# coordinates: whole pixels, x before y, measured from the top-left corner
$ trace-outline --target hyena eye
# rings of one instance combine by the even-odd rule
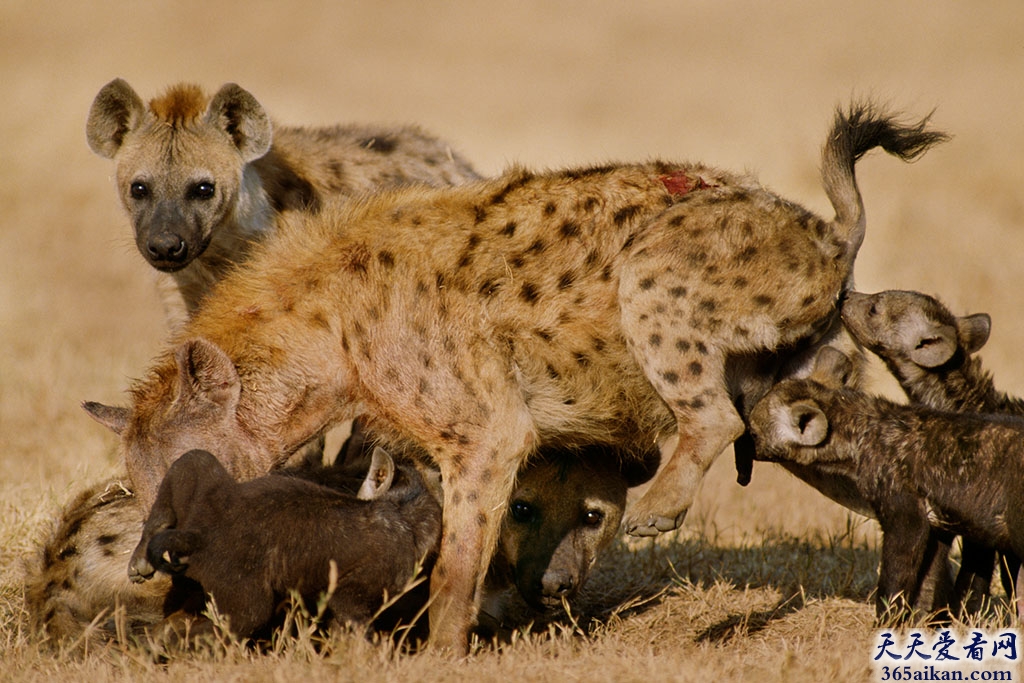
[[[535,512],[533,506],[523,501],[513,501],[510,506],[510,514],[515,521],[521,523],[529,523],[535,518]]]
[[[136,181],[130,184],[130,195],[133,199],[140,200],[149,196],[149,188],[144,182]]]
[[[584,513],[583,520],[583,525],[590,527],[599,527],[603,522],[605,517],[604,513],[599,510],[589,510]]]
[[[196,184],[190,188],[188,195],[190,199],[208,200],[214,197],[215,191],[215,187],[214,183],[207,181],[203,181]]]

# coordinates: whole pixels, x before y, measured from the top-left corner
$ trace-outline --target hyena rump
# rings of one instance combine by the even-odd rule
[[[542,444],[573,449],[599,443],[641,453],[675,428],[679,443],[624,523],[632,533],[653,534],[679,525],[711,460],[745,429],[735,408],[737,379],[725,369],[732,357],[785,350],[831,326],[864,232],[863,208],[853,172],[856,160],[877,145],[903,158],[912,158],[944,137],[857,105],[838,116],[824,148],[822,178],[837,215],[829,222],[765,190],[752,179],[697,164],[651,162],[534,173],[517,167],[499,177],[449,189],[407,188],[324,209],[287,229],[228,277],[173,341],[173,347],[133,389],[131,409],[87,404],[93,415],[122,435],[121,451],[142,499],[152,501],[156,485],[174,458],[193,448],[210,448],[238,478],[261,475],[329,424],[362,414],[374,433],[422,447],[442,471],[445,515],[441,549],[432,576],[431,641],[463,651],[515,477],[524,460]]]
[[[1024,480],[1006,473],[1019,472],[1024,463],[1024,419],[1006,416],[938,411],[924,406],[901,404],[843,387],[843,377],[850,367],[845,355],[827,347],[820,352],[814,372],[807,378],[782,381],[757,403],[749,419],[759,458],[782,462],[794,462],[827,475],[836,474],[855,480],[859,493],[870,504],[883,530],[881,566],[876,601],[879,617],[895,607],[897,616],[904,617],[920,591],[931,535],[961,535],[981,548],[993,548],[1019,556],[1024,550]]]
[[[444,186],[479,178],[470,166],[444,142],[414,127],[342,126],[316,128],[275,126],[257,100],[238,85],[227,83],[211,97],[193,84],[177,84],[145,105],[128,83],[116,78],[101,89],[93,101],[87,123],[87,139],[94,153],[114,160],[117,190],[133,225],[138,250],[154,268],[169,274],[177,287],[161,287],[171,322],[179,325],[231,266],[245,259],[252,246],[275,232],[278,215],[291,211],[315,213],[328,197],[351,197],[377,189],[412,183]]]

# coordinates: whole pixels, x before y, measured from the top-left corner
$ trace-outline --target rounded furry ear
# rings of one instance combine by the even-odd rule
[[[140,125],[146,113],[145,105],[128,83],[118,77],[105,85],[95,97],[90,109],[86,126],[87,142],[95,154],[107,158],[113,158],[122,145],[125,136]]]
[[[783,433],[793,445],[808,446],[817,446],[825,440],[828,434],[828,420],[824,413],[815,403],[808,401],[803,401],[786,407],[785,419],[780,421],[780,427]]]
[[[991,318],[985,312],[957,318],[957,326],[960,338],[967,353],[972,354],[981,349],[989,339],[991,328]]]
[[[813,369],[810,377],[815,380],[829,387],[839,388],[845,386],[854,368],[851,360],[840,350],[830,346],[823,346],[816,355]]]
[[[378,446],[374,448],[369,470],[357,494],[357,498],[364,500],[372,500],[378,498],[389,490],[393,482],[395,473],[395,464],[389,453]]]
[[[951,325],[930,325],[927,330],[923,330],[915,340],[909,354],[910,360],[920,367],[927,368],[936,368],[947,362],[955,353],[958,347],[957,330]]]
[[[236,84],[228,82],[211,98],[205,118],[206,122],[224,131],[233,141],[245,162],[250,162],[263,156],[269,151],[272,140],[272,124],[261,104],[248,92]]]
[[[227,412],[233,412],[237,405],[241,390],[241,383],[236,369],[230,358],[219,346],[201,338],[195,338],[184,343],[174,352],[179,372],[179,396],[200,396],[220,406]]]

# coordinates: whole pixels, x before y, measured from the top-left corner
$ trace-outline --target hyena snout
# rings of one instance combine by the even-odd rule
[[[166,272],[174,272],[187,266],[204,251],[209,240],[203,234],[203,230],[195,226],[185,215],[176,202],[164,202],[156,206],[148,220],[140,220],[136,231],[137,245],[141,253],[153,267]]]

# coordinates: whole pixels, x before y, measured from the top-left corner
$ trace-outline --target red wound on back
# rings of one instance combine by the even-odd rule
[[[680,171],[673,173],[659,176],[659,179],[671,195],[678,196],[684,195],[694,190],[705,189],[710,187],[701,177],[693,178]]]

